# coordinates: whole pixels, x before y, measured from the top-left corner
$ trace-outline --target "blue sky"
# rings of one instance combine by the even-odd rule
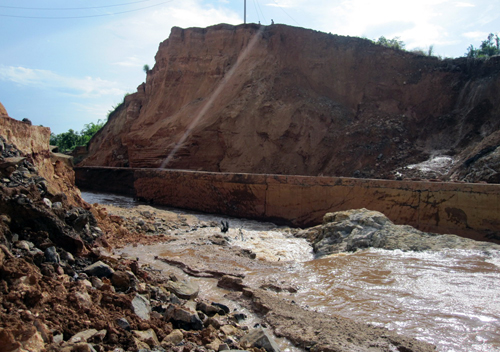
[[[106,118],[108,111],[121,102],[125,94],[133,92],[146,79],[142,67],[146,64],[152,67],[159,43],[169,37],[171,26],[188,27],[204,27],[219,23],[239,24],[243,22],[243,0],[1,0],[0,5],[0,100],[11,117],[18,119],[28,118],[36,125],[49,126],[54,133],[66,132],[69,128],[79,131],[88,123]],[[426,49],[433,44],[435,53],[444,57],[462,56],[470,44],[477,46],[491,32],[500,33],[500,1],[496,0],[416,0],[247,0],[247,22],[282,23],[341,35],[360,36],[375,39],[383,35],[388,38],[399,37],[406,43],[407,49]]]

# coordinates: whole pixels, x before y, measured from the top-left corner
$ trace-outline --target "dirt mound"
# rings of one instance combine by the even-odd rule
[[[474,148],[486,137],[498,130],[500,125],[498,101],[500,88],[500,56],[484,61],[471,61],[465,58],[444,60],[386,48],[363,39],[345,37],[282,25],[262,26],[249,24],[239,26],[219,25],[207,28],[172,29],[169,39],[160,44],[154,68],[148,73],[146,83],[139,86],[137,93],[129,95],[111,116],[105,127],[91,140],[89,156],[81,165],[94,166],[166,167],[184,169],[213,171],[392,178],[396,169],[402,168],[401,177],[405,177],[405,166],[422,162],[437,155],[446,155],[454,158],[454,165],[461,165],[469,157],[462,153],[468,148]],[[450,179],[450,175],[437,175],[443,179]],[[436,176],[421,174],[425,179]]]

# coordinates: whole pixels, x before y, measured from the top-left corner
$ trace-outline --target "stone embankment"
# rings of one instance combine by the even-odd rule
[[[499,185],[431,182],[405,180],[401,181],[324,177],[196,172],[183,170],[75,167],[77,184],[83,188],[118,191],[154,203],[212,213],[286,223],[296,226],[313,226],[321,223],[325,212],[365,208],[382,212],[395,223],[410,225],[424,232],[449,233],[484,241],[500,241],[500,223],[498,216],[500,209],[500,189]]]

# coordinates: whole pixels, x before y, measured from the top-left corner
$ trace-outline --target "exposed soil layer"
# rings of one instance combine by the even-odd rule
[[[116,109],[105,126],[91,141],[88,158],[82,162],[83,166],[163,167],[195,170],[273,174],[318,175],[375,178],[418,178],[498,183],[500,165],[498,155],[500,118],[500,56],[488,60],[450,59],[442,60],[376,45],[368,40],[334,35],[282,25],[263,26],[251,24],[237,26],[221,25],[204,28],[173,28],[170,37],[160,44],[153,69],[147,73],[147,80]],[[427,170],[407,167],[441,156],[452,158],[449,166]]]

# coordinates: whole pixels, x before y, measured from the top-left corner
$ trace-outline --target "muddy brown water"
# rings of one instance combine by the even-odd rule
[[[257,287],[262,281],[289,284],[299,289],[297,293],[279,293],[284,297],[288,298],[309,309],[339,315],[386,328],[436,345],[438,350],[443,352],[462,351],[500,351],[500,253],[494,251],[486,252],[463,250],[452,250],[413,252],[378,250],[373,249],[315,259],[309,246],[304,240],[294,238],[272,224],[224,217],[230,224],[230,230],[227,235],[231,244],[250,249],[256,253],[259,265],[238,266],[245,275],[245,284]],[[167,265],[154,260],[154,256],[175,257],[180,260],[194,255],[193,249],[188,248],[189,236],[209,236],[220,232],[215,228],[204,228],[185,235],[185,241],[176,241],[167,245],[127,247],[123,252],[155,265],[162,270],[174,270]],[[225,292],[217,288],[215,279],[203,279],[197,279],[208,299],[221,299]],[[232,265],[229,259],[216,255],[203,257],[207,267],[218,265]],[[198,214],[199,219],[220,221],[221,217],[214,215]],[[87,201],[106,203],[95,196],[90,197],[84,192],[83,196]],[[126,203],[133,205],[132,200],[125,197]],[[112,195],[106,195],[107,201],[112,200]],[[281,265],[270,265],[279,261]]]

